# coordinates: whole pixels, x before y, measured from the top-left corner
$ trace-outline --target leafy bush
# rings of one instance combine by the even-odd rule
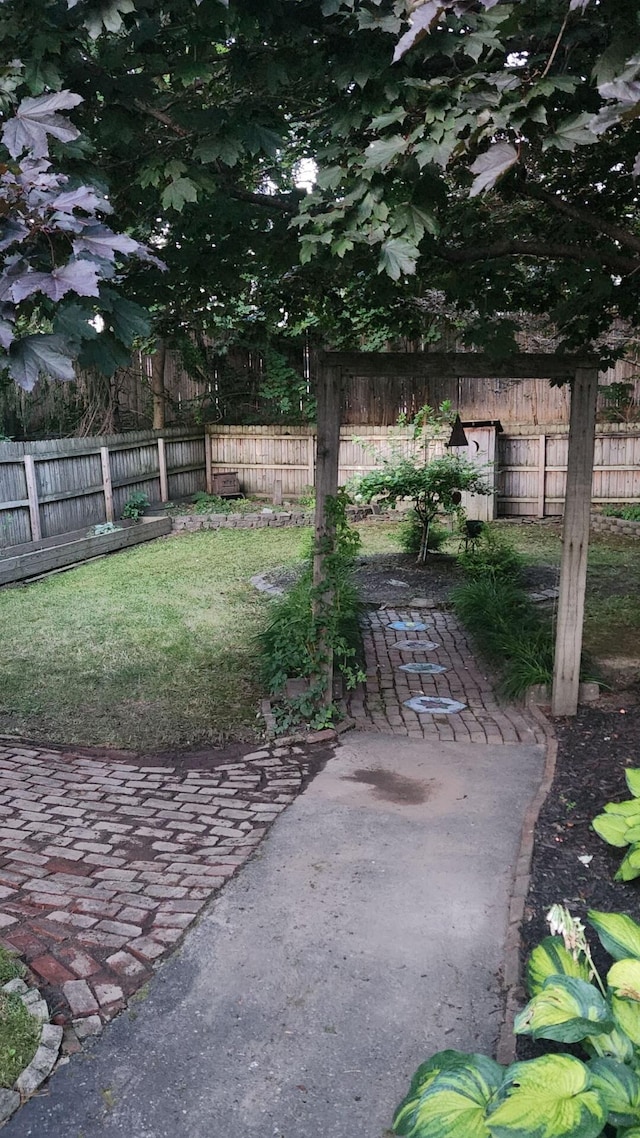
[[[210,513],[220,513],[228,514],[234,510],[236,503],[220,497],[220,496],[202,491],[197,491],[193,496],[192,500],[195,506],[195,513],[199,514]]]
[[[122,519],[129,519],[138,521],[150,504],[148,497],[144,492],[138,491],[132,493],[126,502],[122,512]]]
[[[620,803],[610,802],[605,805],[604,812],[596,817],[592,823],[593,828],[608,844],[619,848],[630,847],[615,875],[615,880],[628,881],[640,877],[640,769],[629,768],[625,772],[627,785],[633,797]]]
[[[495,528],[489,525],[484,525],[478,539],[472,547],[459,553],[458,562],[473,580],[488,576],[515,581],[521,578],[522,558]]]
[[[393,1120],[393,1132],[412,1138],[594,1138],[606,1134],[620,1138],[640,1138],[640,926],[627,915],[590,911],[589,921],[613,961],[604,982],[596,971],[583,925],[560,906],[553,906],[548,916],[552,934],[533,950],[526,969],[530,1001],[515,1019],[514,1033],[564,1044],[579,1044],[586,1059],[558,1052],[504,1067],[484,1056],[449,1050],[437,1053],[418,1068]]]
[[[448,454],[426,463],[421,455],[410,458],[398,456],[383,460],[379,470],[371,472],[354,481],[352,492],[356,501],[371,502],[375,497],[393,508],[400,500],[411,499],[422,526],[422,540],[418,559],[425,560],[427,531],[437,514],[451,515],[460,512],[461,493],[465,491],[478,494],[489,494],[490,490],[478,467],[466,459]]]
[[[606,516],[623,519],[629,521],[640,521],[640,504],[623,507],[608,507],[603,510],[603,514]]]
[[[411,554],[419,554],[422,547],[423,537],[423,525],[415,510],[410,510],[397,529],[397,539],[404,552]],[[428,529],[427,552],[434,552],[440,550],[450,536],[449,532],[441,526],[431,524]]]

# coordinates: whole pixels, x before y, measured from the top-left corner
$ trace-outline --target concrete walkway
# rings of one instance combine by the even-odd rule
[[[136,1000],[96,1040],[55,1075],[44,1094],[31,1100],[5,1128],[6,1138],[125,1138],[382,1138],[416,1065],[433,1051],[447,1047],[493,1051],[502,1012],[500,980],[512,872],[518,852],[523,816],[540,782],[545,750],[540,744],[468,744],[360,730],[349,735],[322,772],[276,822],[252,858],[208,907],[177,953],[162,966],[143,999]]]

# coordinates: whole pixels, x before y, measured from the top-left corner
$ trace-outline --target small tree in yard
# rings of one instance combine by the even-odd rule
[[[375,498],[388,505],[394,507],[398,501],[409,498],[422,526],[422,536],[418,560],[422,563],[426,559],[429,529],[437,514],[452,515],[460,511],[460,494],[466,492],[487,495],[490,490],[479,468],[468,460],[448,453],[424,464],[419,457],[403,458],[396,457],[383,460],[380,470],[371,472],[360,479],[354,489],[357,500],[370,502]]]

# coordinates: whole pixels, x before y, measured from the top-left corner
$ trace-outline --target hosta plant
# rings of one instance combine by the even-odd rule
[[[613,962],[604,979],[597,973],[582,923],[560,906],[554,906],[548,916],[552,934],[534,949],[527,964],[526,979],[531,1000],[515,1019],[514,1033],[580,1046],[582,1058],[575,1047],[571,1054],[554,1053],[504,1067],[485,1056],[449,1050],[437,1053],[419,1067],[393,1121],[393,1133],[411,1138],[598,1138],[640,1138],[640,925],[626,915],[591,911],[588,919]]]
[[[609,844],[615,847],[628,848],[615,876],[615,880],[628,881],[640,876],[640,769],[628,768],[625,772],[627,786],[633,798],[619,803],[611,802],[604,805],[604,812],[596,817],[592,823],[594,830]]]

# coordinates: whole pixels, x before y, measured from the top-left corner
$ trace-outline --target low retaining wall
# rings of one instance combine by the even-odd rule
[[[195,532],[203,530],[235,528],[255,529],[300,526],[311,526],[314,522],[314,511],[292,511],[278,513],[224,514],[212,513],[174,516],[171,520],[173,532]],[[353,523],[378,517],[382,520],[401,520],[401,514],[395,519],[386,515],[381,515],[372,507],[348,507],[348,520]]]
[[[606,533],[629,536],[640,537],[640,521],[632,521],[600,514],[593,514],[591,517],[591,531],[598,533]]]

